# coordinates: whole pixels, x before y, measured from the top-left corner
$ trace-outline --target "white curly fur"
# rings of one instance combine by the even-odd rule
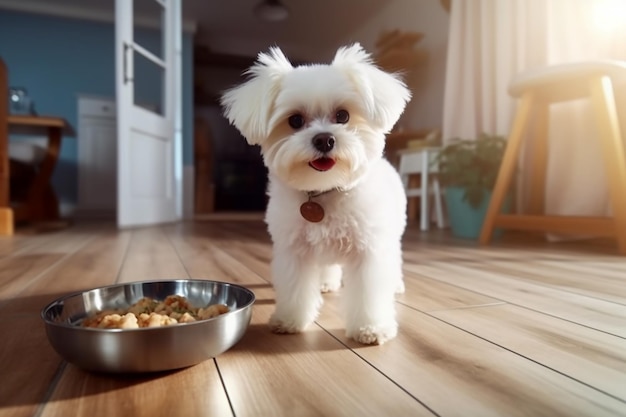
[[[383,343],[397,334],[394,293],[403,290],[401,240],[406,221],[406,199],[398,173],[383,157],[385,135],[397,121],[410,97],[410,93],[398,76],[379,70],[359,44],[339,48],[331,65],[310,65],[293,67],[278,48],[272,48],[269,54],[260,54],[257,62],[248,72],[249,80],[225,93],[222,98],[226,117],[247,139],[250,144],[259,144],[269,173],[268,202],[266,221],[273,240],[272,280],[276,293],[276,308],[270,320],[272,331],[279,333],[297,333],[314,321],[323,302],[321,292],[338,290],[343,282],[342,296],[347,335],[362,343]],[[324,207],[325,217],[320,223],[309,222],[300,215],[300,207],[308,198],[307,192],[323,193],[313,199]],[[312,138],[319,133],[331,134],[335,139],[333,150],[324,153],[313,147]],[[321,157],[333,158],[335,165],[326,171],[315,170],[309,163]],[[293,130],[287,120],[294,114],[303,115],[305,126]],[[347,110],[351,118],[344,125],[334,120],[338,110]]]

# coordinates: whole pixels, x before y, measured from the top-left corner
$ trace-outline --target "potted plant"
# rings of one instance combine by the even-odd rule
[[[475,139],[455,139],[441,150],[434,162],[438,164],[438,173],[441,184],[445,187],[444,195],[449,220],[453,235],[468,238],[477,238],[480,233],[490,198],[498,173],[506,145],[506,140],[502,136],[483,134]],[[511,204],[508,197],[503,206],[506,211]]]

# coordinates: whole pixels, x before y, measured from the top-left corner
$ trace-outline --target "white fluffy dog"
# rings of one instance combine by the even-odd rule
[[[342,297],[347,335],[364,344],[381,344],[397,335],[394,292],[403,291],[401,239],[406,223],[406,200],[401,181],[396,171],[383,157],[385,137],[400,117],[411,94],[399,77],[380,70],[358,43],[339,49],[330,65],[306,65],[294,67],[277,47],[259,55],[258,60],[247,72],[249,79],[241,85],[226,91],[222,97],[226,117],[252,145],[259,145],[269,173],[268,202],[266,220],[273,242],[272,280],[276,295],[276,308],[270,320],[270,328],[277,333],[297,333],[314,321],[323,301],[321,292],[336,290],[343,284]]]

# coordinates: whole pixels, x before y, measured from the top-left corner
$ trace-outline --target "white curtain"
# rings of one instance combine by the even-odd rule
[[[597,59],[611,59],[626,60],[626,0],[453,0],[451,10],[444,105],[443,135],[444,143],[454,138],[473,138],[482,133],[508,135],[516,103],[507,93],[508,86],[515,75],[525,70],[555,64]],[[546,212],[553,214],[580,215],[610,215],[607,186],[599,146],[594,140],[595,130],[594,121],[586,100],[555,105],[550,116],[549,147],[546,200]],[[626,130],[626,118],[622,113],[622,135]],[[624,103],[624,92],[619,92],[618,100]],[[626,108],[618,105],[625,114]]]

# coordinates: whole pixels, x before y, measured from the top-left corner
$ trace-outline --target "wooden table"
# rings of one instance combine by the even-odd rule
[[[55,167],[59,156],[63,131],[69,126],[65,119],[57,117],[34,116],[28,115],[9,115],[7,119],[8,131],[20,133],[46,132],[47,136],[46,154],[39,167],[38,172],[28,192],[27,200],[22,204],[12,207],[10,200],[10,189],[9,185],[10,177],[8,157],[8,138],[0,139],[0,235],[12,235],[15,222],[26,220],[34,222],[46,220],[58,220],[59,215],[58,208],[58,201],[50,182]],[[0,132],[0,137],[4,136]]]

